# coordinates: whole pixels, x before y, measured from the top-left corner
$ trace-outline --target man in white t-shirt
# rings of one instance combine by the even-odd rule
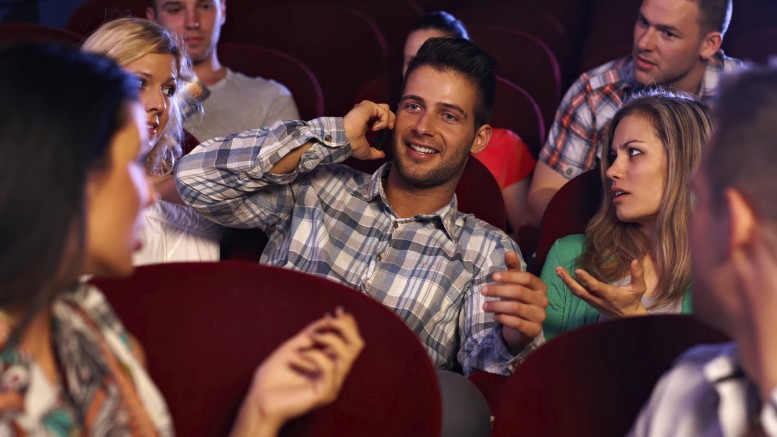
[[[166,27],[180,36],[184,41],[199,83],[203,87],[202,114],[189,117],[184,127],[201,141],[264,126],[268,126],[279,120],[299,119],[299,114],[296,105],[288,89],[279,83],[259,77],[252,78],[223,67],[218,58],[217,49],[221,28],[226,19],[226,0],[150,0],[146,15],[148,19]]]

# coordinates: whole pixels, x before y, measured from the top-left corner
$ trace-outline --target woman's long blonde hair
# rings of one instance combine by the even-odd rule
[[[131,63],[149,54],[169,54],[174,58],[177,71],[177,90],[182,90],[184,84],[193,79],[191,64],[183,45],[174,34],[156,23],[140,18],[127,17],[105,23],[92,33],[82,44],[82,50],[106,56],[121,66]],[[145,167],[149,174],[155,175],[171,173],[177,160],[182,154],[183,129],[182,124],[182,93],[177,91],[171,100],[168,123],[159,139],[146,158]]]
[[[607,132],[607,137],[600,164],[600,174],[603,190],[602,203],[600,209],[587,226],[585,251],[579,259],[580,266],[602,281],[610,283],[620,280],[630,274],[629,265],[632,259],[642,260],[647,254],[653,259],[658,279],[655,296],[655,306],[676,302],[682,299],[691,281],[691,263],[687,232],[692,208],[691,201],[691,180],[700,160],[702,148],[712,130],[712,122],[707,106],[693,98],[660,90],[655,90],[634,96],[621,107],[612,120]],[[623,222],[618,219],[612,200],[611,183],[605,174],[611,163],[610,155],[615,129],[624,118],[631,115],[642,117],[649,122],[664,146],[667,158],[667,174],[654,234],[650,236],[645,234],[637,224]]]

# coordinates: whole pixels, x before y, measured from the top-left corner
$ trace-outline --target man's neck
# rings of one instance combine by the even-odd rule
[[[225,68],[220,63],[217,55],[215,51],[205,59],[199,62],[193,63],[193,69],[198,79],[206,86],[211,86],[217,83],[221,80],[225,78],[227,73]]]
[[[710,62],[705,60],[706,61],[700,61],[689,73],[679,80],[675,82],[666,85],[671,89],[683,91],[692,95],[697,95],[700,93],[708,62]]]
[[[398,174],[393,168],[384,182],[384,189],[388,202],[392,209],[398,217],[403,218],[412,217],[421,214],[431,214],[442,208],[450,202],[455,190],[456,184],[452,183],[436,187],[426,188],[410,187]]]

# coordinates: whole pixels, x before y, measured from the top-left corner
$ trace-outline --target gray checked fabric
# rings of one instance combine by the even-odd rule
[[[505,269],[504,256],[506,251],[520,252],[516,244],[500,230],[472,216],[457,211],[455,195],[448,205],[432,214],[399,219],[386,200],[382,182],[390,170],[389,163],[370,176],[337,163],[351,155],[341,118],[320,118],[309,122],[280,122],[268,129],[257,129],[203,143],[180,162],[176,176],[178,187],[185,201],[198,211],[216,222],[233,227],[260,228],[268,234],[269,242],[261,258],[262,263],[301,271],[335,280],[369,295],[395,312],[418,336],[436,366],[447,369],[461,367],[466,374],[478,369],[504,374],[541,342],[540,337],[516,357],[509,352],[501,336],[501,327],[482,308],[485,301],[479,289],[489,282],[493,272]],[[308,142],[314,142],[294,172],[281,175],[270,174],[269,170],[283,157]]]

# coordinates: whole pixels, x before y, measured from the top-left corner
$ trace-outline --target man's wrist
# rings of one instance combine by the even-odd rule
[[[502,337],[509,352],[513,355],[519,354],[526,346],[532,342],[533,338],[527,336],[512,328],[502,325]]]

